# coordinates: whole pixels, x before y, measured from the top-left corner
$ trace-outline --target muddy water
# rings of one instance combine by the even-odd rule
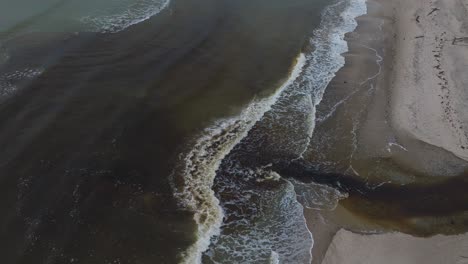
[[[159,12],[162,1],[116,1],[71,1],[43,1],[19,1],[1,7],[0,114],[0,210],[0,224],[2,263],[178,263],[184,250],[197,240],[193,212],[180,205],[173,195],[171,174],[180,154],[190,148],[194,138],[215,120],[236,114],[253,99],[270,95],[284,81],[310,34],[320,21],[320,11],[327,1],[210,1],[174,0]],[[151,8],[154,14],[140,13]]]

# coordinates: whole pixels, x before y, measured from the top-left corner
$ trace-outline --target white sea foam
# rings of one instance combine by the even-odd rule
[[[236,177],[230,173],[236,180],[229,182],[228,180],[220,184],[225,188],[222,192],[233,199],[223,199],[223,206],[230,208],[226,212],[228,221],[224,223],[222,227],[223,231],[211,245],[205,256],[210,258],[210,263],[243,263],[247,264],[264,263],[311,263],[311,247],[313,243],[312,235],[307,227],[303,212],[304,208],[297,200],[293,185],[288,181],[283,180],[279,183],[273,183],[276,187],[264,188],[260,185],[253,185],[240,174]],[[266,171],[263,177],[270,173]]]
[[[22,82],[30,80],[37,77],[42,73],[42,69],[25,68],[25,69],[13,71],[14,72],[8,72],[0,75],[0,99],[8,97],[14,94],[19,88],[18,84]]]
[[[276,104],[272,107],[272,111],[268,112],[265,117],[271,130],[268,136],[270,141],[281,148],[281,152],[300,158],[307,152],[316,124],[316,113],[316,108],[322,100],[326,88],[339,69],[344,66],[345,61],[342,54],[348,51],[348,45],[344,39],[346,33],[354,30],[357,25],[355,18],[367,12],[365,0],[339,0],[338,2],[325,8],[322,14],[322,20],[320,26],[314,30],[310,43],[313,52],[306,54],[306,66],[301,76],[286,90],[282,93]],[[285,137],[285,131],[289,133]]]
[[[91,27],[91,30],[102,32],[115,33],[125,29],[131,26],[142,22],[152,17],[160,12],[169,5],[170,0],[153,0],[129,1],[125,0],[120,2],[120,7],[107,10],[99,10],[95,12],[95,14],[83,17],[80,20]]]
[[[342,193],[335,189],[331,187],[325,185],[317,184],[312,182],[308,183],[301,182],[294,179],[288,180],[293,184],[295,191],[297,195],[298,199],[304,207],[311,209],[324,210],[334,210],[338,204],[338,201],[349,196],[345,193]]]
[[[193,148],[188,154],[183,156],[184,166],[180,172],[173,172],[183,174],[184,186],[179,188],[174,185],[175,195],[184,206],[194,212],[194,219],[198,226],[197,242],[188,249],[184,254],[183,259],[183,263],[200,263],[201,259],[202,253],[207,250],[210,244],[210,239],[215,235],[219,233],[223,217],[223,212],[215,195],[212,189],[214,178],[222,160],[232,149],[236,145],[244,138],[255,124],[271,107],[277,100],[279,96],[300,74],[305,62],[305,58],[304,54],[300,54],[297,60],[296,64],[287,81],[272,95],[266,98],[255,100],[244,109],[239,116],[219,121],[213,126],[206,129],[202,136],[198,139]]]
[[[314,31],[314,38],[311,39],[311,45],[316,48],[310,55],[311,65],[306,71],[308,83],[307,82],[308,90],[314,94],[313,107],[314,113],[318,105],[322,100],[326,88],[335,75],[338,70],[344,66],[345,62],[344,58],[342,54],[348,51],[348,45],[345,39],[345,34],[354,31],[357,26],[356,17],[366,14],[367,12],[366,0],[342,0],[333,5],[326,8],[322,16],[322,24],[318,29]],[[336,15],[336,9],[343,5],[347,5],[341,13],[338,20],[335,19]],[[315,123],[315,113],[313,119],[312,123],[314,127],[310,130],[309,139],[314,131]],[[310,147],[308,143],[306,147]]]
[[[258,185],[277,177],[265,168],[244,168],[235,161],[228,161],[232,175],[244,175],[242,182],[228,179],[219,186],[221,192],[232,191],[232,200],[223,201],[224,208],[237,207],[239,212],[223,211],[212,189],[214,179],[222,161],[247,134],[258,121],[267,122],[270,128],[268,137],[273,140],[275,146],[285,152],[300,157],[307,151],[315,125],[315,107],[321,102],[325,89],[338,70],[344,65],[344,58],[340,55],[349,49],[343,35],[354,30],[357,24],[355,18],[367,12],[365,0],[341,0],[324,10],[320,27],[314,31],[314,37],[309,41],[314,50],[308,54],[301,54],[289,79],[270,97],[253,101],[239,116],[220,121],[205,131],[188,154],[183,156],[184,166],[180,172],[184,178],[184,187],[174,187],[176,195],[185,206],[194,212],[194,218],[198,226],[198,241],[184,253],[184,263],[200,263],[203,252],[210,248],[206,254],[214,263],[231,261],[242,263],[256,263],[258,258],[283,263],[311,263],[310,249],[306,245],[313,246],[313,240],[305,222],[301,204],[297,200],[296,193],[306,201],[305,205],[316,208],[333,206],[341,196],[331,190],[322,188],[306,190],[308,186],[299,184],[294,185],[288,180],[279,191],[248,189],[249,185],[241,186],[243,181],[248,182],[249,178],[261,176]],[[237,220],[224,225],[223,229],[236,230],[225,235],[221,235],[220,230],[224,213]],[[325,203],[317,198],[326,191]],[[284,131],[288,132],[286,137]]]
[[[271,253],[270,260],[270,264],[277,264],[281,263],[279,261],[279,256],[277,252],[273,251]]]

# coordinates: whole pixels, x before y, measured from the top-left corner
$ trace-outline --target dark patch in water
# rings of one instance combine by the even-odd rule
[[[456,177],[442,178],[430,183],[413,183],[402,185],[392,183],[372,184],[356,176],[334,173],[325,173],[302,161],[296,161],[275,164],[274,169],[285,177],[291,177],[306,182],[313,182],[327,185],[349,194],[349,198],[342,200],[341,204],[359,216],[375,221],[385,227],[417,235],[425,236],[439,234],[456,234],[468,231],[468,176],[466,172]]]

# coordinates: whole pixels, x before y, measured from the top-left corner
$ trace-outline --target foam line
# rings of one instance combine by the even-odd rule
[[[197,224],[197,241],[187,251],[183,253],[183,259],[182,263],[201,263],[201,259],[202,253],[208,249],[212,237],[220,233],[220,228],[224,214],[221,208],[212,188],[216,172],[225,156],[247,135],[251,128],[255,125],[277,100],[281,93],[296,80],[302,71],[306,60],[305,55],[301,53],[298,57],[295,65],[286,82],[269,97],[253,101],[243,110],[239,116],[219,121],[213,126],[205,130],[204,135],[199,138],[190,152],[184,156],[183,161],[185,165],[181,172],[184,177],[184,184],[183,188],[174,187],[176,196],[184,207],[194,212],[194,219]]]

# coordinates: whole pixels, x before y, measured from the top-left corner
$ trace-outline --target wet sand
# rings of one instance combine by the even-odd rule
[[[466,140],[466,86],[468,82],[464,73],[468,71],[463,63],[468,55],[466,18],[467,14],[467,1],[390,1],[368,0],[368,14],[357,19],[359,28],[346,36],[351,51],[343,55],[347,62],[330,84],[318,109],[318,123],[311,144],[317,147],[308,153],[305,161],[312,163],[323,174],[330,173],[331,177],[323,181],[350,193],[350,198],[342,200],[335,211],[322,211],[306,209],[306,218],[314,236],[313,263],[349,263],[378,263],[395,262],[391,255],[393,251],[401,253],[398,263],[446,263],[435,257],[428,262],[422,252],[426,250],[436,250],[438,256],[450,256],[453,261],[465,261],[451,245],[459,241],[466,243],[468,235],[427,238],[417,238],[412,236],[431,236],[439,234],[462,234],[468,231],[467,210],[463,205],[467,199],[462,188],[457,192],[457,187],[467,183]],[[369,236],[361,234],[390,232],[399,231],[407,234],[384,234]],[[336,135],[330,136],[329,131],[335,131]],[[352,190],[346,185],[357,187]],[[337,232],[342,228],[349,230]]]

